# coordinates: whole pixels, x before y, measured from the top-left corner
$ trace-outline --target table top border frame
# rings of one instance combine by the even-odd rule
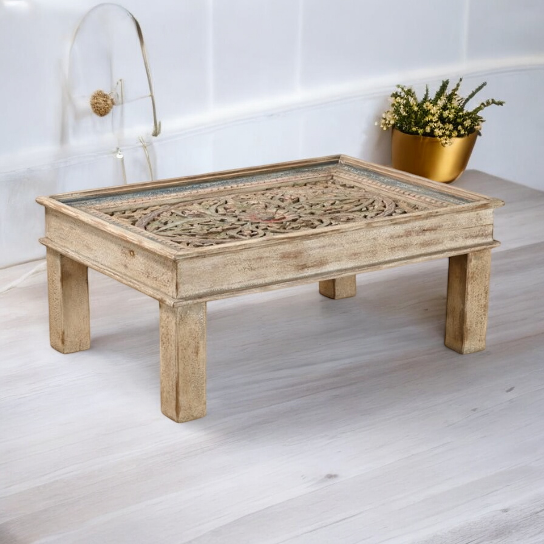
[[[494,208],[504,205],[503,201],[468,191],[447,186],[438,186],[435,182],[416,176],[342,155],[300,161],[295,161],[259,167],[253,167],[161,181],[120,186],[96,190],[96,189],[36,198],[37,202],[47,208],[62,213],[154,252],[177,261],[186,258],[221,253],[258,244],[262,246],[273,246],[294,238],[305,238],[324,235],[340,230],[353,231],[378,227],[387,222],[392,225],[410,222],[440,214],[461,213]],[[444,205],[443,207],[392,217],[381,217],[338,225],[281,234],[264,238],[243,240],[196,248],[181,247],[176,243],[130,225],[121,225],[112,221],[108,215],[91,208],[84,211],[65,202],[66,198],[70,201],[83,195],[91,196],[95,195],[133,193],[135,189],[154,189],[165,186],[190,185],[196,180],[210,180],[238,178],[243,174],[264,174],[271,171],[279,172],[291,167],[304,168],[312,165],[331,166],[337,164],[366,168],[380,174],[408,182],[413,185],[424,187],[460,198],[473,201],[465,204]]]

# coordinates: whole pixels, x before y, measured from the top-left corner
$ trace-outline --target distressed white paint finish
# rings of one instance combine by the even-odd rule
[[[541,544],[544,531],[544,421],[544,305],[544,232],[542,225],[544,194],[487,176],[467,173],[458,185],[507,200],[496,212],[496,237],[504,242],[493,254],[489,327],[486,351],[462,357],[441,345],[445,316],[447,260],[359,275],[357,297],[334,301],[320,296],[313,285],[212,302],[208,305],[208,417],[179,426],[159,412],[159,319],[156,301],[103,276],[90,272],[92,349],[65,357],[48,346],[46,277],[43,270],[0,297],[0,542],[12,544],[181,543],[204,544],[311,544],[350,543],[425,544]],[[5,270],[0,277],[13,281],[13,271]]]

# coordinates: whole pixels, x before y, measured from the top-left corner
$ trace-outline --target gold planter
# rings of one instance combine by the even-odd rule
[[[392,129],[392,164],[394,168],[418,175],[435,181],[449,183],[458,178],[463,172],[467,165],[478,135],[477,131],[465,137],[459,138],[454,138],[451,146],[443,147],[437,138],[406,134],[396,129]]]

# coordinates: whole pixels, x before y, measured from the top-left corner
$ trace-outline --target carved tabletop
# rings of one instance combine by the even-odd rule
[[[318,280],[322,295],[335,299],[355,296],[355,273],[441,257],[450,257],[446,346],[463,353],[484,349],[490,258],[490,250],[498,244],[493,238],[493,209],[503,202],[344,156],[337,156],[163,181],[72,193],[37,200],[46,207],[46,236],[41,240],[48,248],[51,344],[63,353],[89,348],[87,269],[88,265],[153,297],[161,303],[161,375],[163,412],[176,421],[185,421],[205,415],[205,305],[208,300]]]

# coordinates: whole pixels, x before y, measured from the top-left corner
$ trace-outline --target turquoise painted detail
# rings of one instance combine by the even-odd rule
[[[86,206],[112,204],[129,198],[133,199],[145,199],[146,196],[174,196],[201,189],[219,189],[226,187],[276,180],[281,181],[282,179],[291,177],[295,173],[306,173],[319,172],[328,168],[334,163],[314,167],[300,168],[292,168],[282,171],[266,174],[259,174],[251,176],[242,176],[238,178],[233,178],[225,180],[199,182],[189,185],[157,188],[153,188],[143,191],[134,190],[115,195],[94,197],[87,197],[68,199],[60,199],[61,202],[74,206],[82,205]]]
[[[435,189],[428,188],[417,185],[391,177],[385,175],[362,167],[354,167],[350,165],[340,164],[340,169],[359,175],[363,176],[387,186],[394,187],[433,198],[437,200],[454,204],[466,204],[472,202],[472,200],[443,193],[439,188]]]
[[[394,178],[367,168],[348,165],[334,161],[313,167],[291,168],[278,172],[245,176],[231,179],[222,179],[214,181],[197,182],[193,184],[179,186],[152,188],[145,190],[131,190],[127,186],[127,191],[116,195],[79,197],[63,199],[58,199],[63,203],[73,206],[98,207],[117,203],[129,199],[137,199],[145,201],[146,197],[170,197],[181,196],[192,191],[204,189],[218,189],[247,184],[255,184],[286,179],[295,174],[319,174],[334,165],[339,173],[343,171],[353,174],[361,178],[361,183],[366,178],[388,187],[396,188],[432,198],[440,201],[458,205],[470,203],[472,200],[444,193],[438,187],[435,189],[422,186]]]

